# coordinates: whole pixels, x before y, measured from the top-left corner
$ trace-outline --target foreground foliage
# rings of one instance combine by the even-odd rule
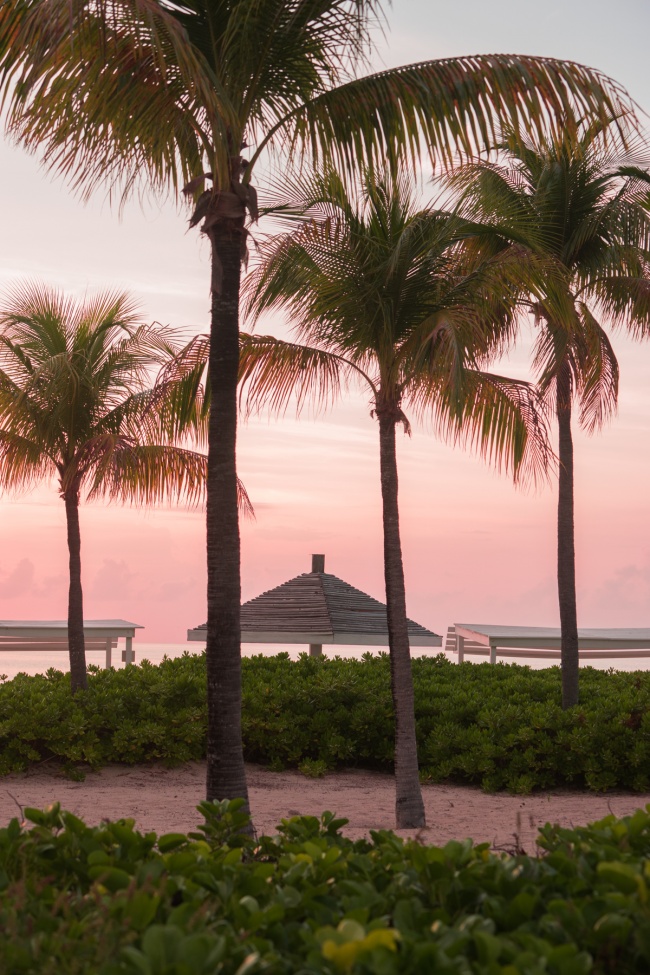
[[[388,831],[372,832],[370,840],[350,841],[337,832],[346,821],[330,814],[282,820],[279,836],[252,840],[240,834],[248,819],[241,811],[243,800],[199,805],[206,822],[197,833],[140,834],[130,818],[91,827],[55,804],[45,812],[27,808],[23,825],[16,818],[0,832],[0,961],[4,971],[64,975],[176,975],[282,973],[439,973],[443,975],[579,975],[641,972],[650,968],[650,914],[648,910],[650,815],[642,810],[620,821],[610,816],[589,827],[568,830],[546,825],[539,836],[542,857],[494,855],[483,845],[454,841],[439,849],[400,839]]]
[[[417,730],[421,773],[426,780],[477,783],[487,790],[507,789],[518,792],[569,785],[597,790],[624,788],[642,791],[650,788],[650,672],[620,673],[584,668],[581,674],[583,693],[580,707],[564,713],[560,706],[560,668],[533,671],[523,666],[454,664],[440,657],[413,659]],[[82,777],[84,766],[96,768],[110,762],[132,764],[159,760],[172,765],[206,756],[206,676],[204,655],[187,655],[154,666],[146,662],[120,670],[97,670],[90,676],[88,689],[70,700],[68,675],[52,670],[46,676],[19,676],[0,685],[0,775],[25,769],[48,759],[60,760],[69,775]],[[243,730],[246,759],[277,769],[296,767],[315,776],[340,766],[392,770],[393,726],[388,655],[352,660],[303,657],[295,663],[283,654],[272,657],[243,658],[244,707]]]

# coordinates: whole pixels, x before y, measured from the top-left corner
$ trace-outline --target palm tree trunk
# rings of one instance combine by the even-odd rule
[[[396,823],[398,828],[417,828],[426,826],[424,805],[419,782],[413,684],[407,622],[404,577],[399,524],[398,483],[396,456],[396,419],[392,412],[377,410],[380,433],[380,465],[383,511],[384,557],[387,614],[395,727]]]
[[[66,491],[64,496],[67,526],[67,538],[69,553],[69,590],[68,613],[68,636],[71,688],[73,694],[78,690],[87,688],[87,678],[85,652],[85,643],[83,623],[83,597],[81,579],[81,564],[80,551],[81,547],[79,513],[79,495],[76,487]]]
[[[244,798],[248,807],[248,794],[243,756],[241,717],[240,541],[237,499],[236,456],[238,367],[239,363],[239,309],[242,230],[221,220],[208,231],[212,247],[212,295],[209,375],[211,390],[209,429],[207,491],[207,664],[208,716],[206,796],[208,800]]]
[[[558,587],[561,635],[562,705],[565,709],[578,704],[579,684],[579,665],[575,565],[574,520],[574,483],[573,446],[571,426],[571,377],[569,366],[565,363],[559,370],[557,380],[557,415],[559,431],[559,488],[558,511]]]

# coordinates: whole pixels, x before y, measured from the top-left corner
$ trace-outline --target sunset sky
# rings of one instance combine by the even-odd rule
[[[454,621],[558,626],[555,578],[555,484],[522,493],[472,455],[438,442],[425,428],[416,426],[411,439],[399,436],[400,501],[409,616],[441,633]],[[242,525],[242,581],[245,600],[309,568],[311,552],[325,552],[327,569],[377,597],[384,598],[377,423],[370,418],[367,397],[361,391],[324,416],[251,421],[239,430],[239,468],[258,517]],[[4,231],[0,245],[0,289],[22,277],[47,281],[79,296],[106,286],[127,289],[140,301],[145,318],[200,333],[208,326],[209,251],[197,231],[186,232],[186,214],[170,202],[128,205],[121,220],[100,189],[86,206],[40,168],[37,160],[5,142],[0,145],[0,204]],[[589,438],[576,432],[576,516],[579,625],[586,626],[650,626],[650,348],[616,334],[615,345],[622,369],[619,415],[602,434]],[[395,0],[375,63],[376,68],[460,54],[507,52],[568,58],[600,68],[623,84],[644,110],[650,109],[650,77],[647,66],[650,8],[646,0],[545,0]],[[144,624],[143,642],[176,642],[205,618],[204,524],[202,511],[168,508],[149,511],[93,504],[82,509],[82,554],[86,618],[120,617]],[[67,556],[63,505],[52,483],[20,497],[0,497],[0,619],[65,618],[67,604]],[[530,336],[524,335],[508,366],[513,374],[526,376]],[[286,335],[286,324],[275,318],[266,329]]]

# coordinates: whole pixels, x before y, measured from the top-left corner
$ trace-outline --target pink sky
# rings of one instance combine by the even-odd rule
[[[557,625],[555,578],[555,485],[525,494],[473,457],[436,441],[426,430],[416,428],[412,439],[399,439],[400,494],[409,615],[440,632],[453,621]],[[311,552],[326,552],[326,568],[381,599],[383,582],[377,431],[361,392],[322,418],[255,420],[240,429],[239,470],[256,507],[257,520],[242,525],[244,599],[309,568]],[[3,178],[0,188],[4,232],[0,246],[0,288],[21,275],[42,279],[78,294],[107,285],[124,287],[139,297],[146,317],[198,332],[206,329],[208,310],[208,248],[196,233],[185,233],[184,217],[170,205],[129,206],[121,222],[100,194],[85,207],[20,151],[0,144]],[[647,497],[650,480],[650,345],[634,345],[621,335],[615,342],[621,365],[621,398],[618,418],[596,438],[576,434],[577,557],[580,625],[650,625],[650,546]],[[568,57],[600,67],[624,83],[644,108],[650,106],[650,85],[644,71],[650,14],[646,3],[623,0],[613,23],[609,3],[553,0],[544,5],[503,0],[489,4],[396,0],[383,53],[384,64],[398,64],[432,57],[500,50]],[[86,617],[123,617],[144,624],[143,642],[175,642],[205,618],[204,528],[202,512],[173,509],[145,511],[95,504],[82,510],[82,548]],[[63,506],[51,485],[26,496],[0,499],[0,618],[61,618],[66,615],[67,563]],[[512,358],[511,371],[525,375],[527,337]]]

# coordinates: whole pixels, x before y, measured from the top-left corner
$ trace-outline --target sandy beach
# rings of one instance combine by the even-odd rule
[[[89,774],[82,783],[62,778],[60,771],[47,766],[3,778],[0,782],[0,822],[3,826],[25,806],[44,807],[55,801],[93,825],[105,818],[133,817],[139,829],[160,832],[192,830],[202,821],[195,808],[204,795],[205,764],[193,763],[172,770],[159,766],[111,766]],[[584,825],[608,814],[627,815],[650,802],[650,794],[610,793],[604,795],[572,791],[556,791],[525,796],[486,794],[474,787],[443,785],[423,785],[428,827],[416,832],[423,842],[434,844],[470,837],[476,842],[489,842],[494,848],[511,850],[517,847],[533,854],[538,828],[547,822],[570,826]],[[394,827],[394,785],[391,775],[357,770],[332,773],[320,779],[310,779],[295,771],[273,772],[250,764],[247,770],[253,817],[258,833],[273,833],[282,818],[300,814],[318,815],[326,808],[350,820],[346,833],[354,838],[365,835],[369,830]],[[417,835],[415,831],[401,831],[401,835]]]

